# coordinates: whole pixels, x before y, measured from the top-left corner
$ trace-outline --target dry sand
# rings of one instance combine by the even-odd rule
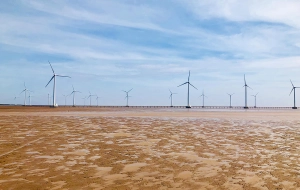
[[[296,110],[276,111],[233,111],[217,110],[204,111],[193,109],[141,109],[121,108],[117,109],[99,108],[66,108],[0,107],[0,189],[172,189],[300,189],[300,111]]]

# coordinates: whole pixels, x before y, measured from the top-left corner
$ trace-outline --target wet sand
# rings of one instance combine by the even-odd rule
[[[0,189],[300,189],[300,110],[280,110],[272,111],[256,110],[241,111],[178,109],[140,109],[120,108],[116,109],[104,108],[46,108],[0,107]]]

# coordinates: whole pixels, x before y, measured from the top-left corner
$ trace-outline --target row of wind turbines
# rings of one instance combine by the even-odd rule
[[[188,81],[178,86],[179,87],[184,85],[187,84],[187,104],[186,108],[191,108],[189,97],[190,93],[190,86],[191,86],[197,90],[198,90],[195,86],[190,83],[190,72],[189,70]],[[247,88],[253,89],[247,84],[245,74],[244,75],[244,86],[243,86],[245,89],[245,104],[244,109],[248,109],[249,108],[247,104]],[[290,81],[292,85],[292,89],[290,93],[294,92],[294,107],[293,105],[292,109],[297,109],[296,104],[296,98],[295,100],[296,94],[296,88],[300,88],[300,87],[295,87],[291,80]],[[177,94],[175,93],[174,93],[169,90],[170,92],[171,103],[171,107],[173,106],[172,102],[173,94]],[[230,101],[230,108],[232,107],[231,104],[232,97],[234,94],[235,93],[231,94],[227,93],[229,95]],[[199,96],[203,98],[203,106],[201,107],[204,107],[204,98],[208,96],[206,96],[204,95],[204,91],[203,91],[201,96]],[[252,95],[255,99],[255,104],[254,108],[256,108],[256,100],[258,93],[254,94],[256,95]]]
[[[68,76],[56,74],[50,62],[48,61],[49,64],[53,73],[53,74],[49,81],[46,85],[45,87],[47,87],[53,79],[53,92],[52,99],[53,101],[51,107],[57,107],[56,100],[56,77],[70,78],[72,77]],[[187,84],[187,103],[186,108],[191,108],[190,101],[190,87],[191,85],[194,89],[198,90],[195,86],[190,83],[190,72],[189,70],[188,80],[182,84],[176,87],[179,87]],[[20,94],[24,92],[25,96],[24,101],[24,105],[26,106],[27,91],[28,93],[29,91],[29,104],[31,105],[31,91],[27,88],[25,82],[24,84],[24,89]],[[249,88],[253,90],[248,84],[247,85],[245,74],[244,75],[244,79],[245,97],[245,104],[244,108],[248,110],[247,101],[247,89]],[[75,106],[75,97],[76,93],[82,93],[79,91],[75,90],[73,85],[72,84],[73,91],[68,95],[63,95],[65,99],[65,106],[66,104],[66,100],[67,96],[73,95],[73,106]],[[290,81],[292,85],[292,89],[290,93],[294,92],[294,104],[293,109],[297,109],[296,104],[295,98],[296,94],[296,88],[300,88],[300,87],[295,87],[291,80]],[[81,98],[84,99],[84,106],[85,104],[85,100],[89,98],[90,100],[90,107],[91,105],[91,101],[92,97],[96,96],[97,104],[98,107],[98,101],[99,97],[96,95],[92,95],[89,91],[89,96],[87,97]],[[130,95],[129,97],[129,92],[133,90],[131,89],[127,91],[123,90],[126,94],[125,99],[128,99],[126,104],[127,108],[129,106],[128,102]],[[170,90],[171,107],[173,107],[173,95],[178,93],[173,93],[170,89],[169,92]],[[204,100],[206,96],[205,97],[204,91],[203,91],[200,97],[204,98],[203,99],[203,106],[201,107],[204,107]],[[230,108],[232,107],[231,105],[232,97],[234,93],[231,94],[227,93],[229,95],[230,101]],[[258,94],[258,93],[254,95],[252,95],[255,99],[255,104],[254,108],[256,108],[256,98]],[[48,105],[50,105],[50,96],[48,93]],[[15,99],[17,98],[16,96]]]

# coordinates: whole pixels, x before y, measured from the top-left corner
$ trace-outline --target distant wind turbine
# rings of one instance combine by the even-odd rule
[[[172,93],[170,89],[169,88],[170,94],[169,100],[170,98],[171,100],[171,107],[173,107],[172,99],[173,95],[174,94],[178,94],[176,93]]]
[[[203,90],[202,94],[203,95],[199,96],[203,98],[203,103],[202,107],[204,108],[204,102],[205,96],[206,98],[208,97],[204,95],[206,94],[204,94],[204,90]]]
[[[15,104],[16,106],[17,102],[16,104],[16,99],[20,97],[15,96],[14,98]]]
[[[66,106],[66,102],[67,98],[69,95],[65,95],[63,94],[65,102],[65,106]]]
[[[92,96],[96,96],[97,95],[92,95],[90,91],[89,92],[89,96],[86,98],[90,98],[90,107],[91,105],[91,100]]]
[[[84,105],[85,107],[85,103],[86,97],[85,97],[81,99],[85,100],[84,101]]]
[[[244,83],[245,83],[243,87],[245,87],[245,105],[244,109],[248,109],[247,102],[247,88],[253,89],[247,85],[245,77],[245,73],[244,76]]]
[[[232,108],[231,102],[232,98],[232,95],[234,95],[234,93],[232,94],[227,93],[230,97],[230,108]]]
[[[27,96],[26,95],[28,90],[24,81],[24,88],[25,88],[20,94],[24,92],[25,93],[24,102],[24,106],[26,106],[26,102]]]
[[[56,79],[57,75],[59,77],[65,77],[72,78],[68,76],[64,76],[56,74],[55,74],[54,70],[50,62],[48,61],[51,68],[53,72],[53,76],[52,77],[49,81],[45,87],[47,87],[49,83],[53,80],[54,84],[53,82],[53,107],[56,107],[57,105],[55,101],[56,97],[56,92],[55,94],[56,88]]]
[[[35,96],[31,96],[31,93],[30,92],[33,92],[31,91],[29,91],[29,95],[28,97],[29,99],[29,104],[31,107],[31,97],[33,97]]]
[[[296,88],[300,88],[300,87],[295,87],[292,82],[291,79],[290,81],[292,85],[293,86],[291,91],[290,94],[291,94],[293,90],[294,92],[294,107],[291,108],[293,109],[297,109],[296,104],[296,98],[295,100],[296,94]]]
[[[190,78],[190,70],[189,72],[188,81],[178,86],[179,87],[183,85],[188,84],[188,89],[187,100],[187,104],[186,108],[191,108],[189,101],[189,87],[190,85],[196,89],[197,91],[198,89],[189,82]]]
[[[131,89],[128,91],[123,90],[126,94],[125,99],[127,99],[127,102],[126,107],[129,107],[128,102],[128,100],[130,96],[127,94],[133,89]]]
[[[75,93],[80,92],[78,93],[82,93],[79,91],[75,91],[73,84],[72,86],[73,90],[70,95],[73,94],[73,107],[75,107]]]
[[[252,95],[255,99],[255,103],[254,108],[256,108],[256,99],[258,92],[256,95]]]
[[[101,98],[97,96],[97,93],[96,95],[97,105],[98,108],[98,99]]]

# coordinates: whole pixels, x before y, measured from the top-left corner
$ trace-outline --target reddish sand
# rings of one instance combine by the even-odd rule
[[[296,110],[274,111],[253,110],[241,111],[230,111],[191,109],[153,109],[123,108],[114,109],[108,108],[71,108],[5,107],[0,107],[0,189],[300,189],[300,155],[300,111]]]

